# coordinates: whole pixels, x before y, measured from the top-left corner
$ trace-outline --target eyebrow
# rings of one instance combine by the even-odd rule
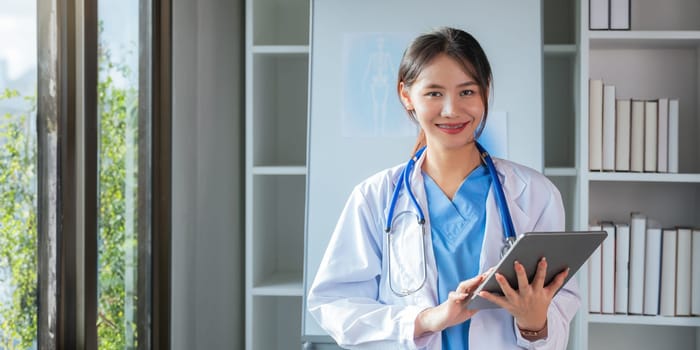
[[[468,81],[457,85],[457,87],[464,87],[478,85],[475,81]],[[432,89],[444,89],[446,88],[441,85],[432,83],[426,86],[425,88]]]

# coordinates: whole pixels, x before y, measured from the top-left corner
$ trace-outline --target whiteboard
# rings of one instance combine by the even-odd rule
[[[407,160],[415,142],[416,130],[400,107],[396,91],[396,79],[399,61],[405,47],[415,36],[441,26],[451,26],[466,30],[477,38],[490,60],[494,79],[491,110],[507,118],[507,158],[541,171],[543,167],[543,110],[541,0],[495,0],[487,1],[453,0],[424,1],[410,0],[311,0],[311,25],[309,87],[309,117],[308,124],[304,286],[302,338],[306,340],[323,339],[325,333],[306,310],[306,293],[313,280],[338,217],[353,187],[374,173]]]

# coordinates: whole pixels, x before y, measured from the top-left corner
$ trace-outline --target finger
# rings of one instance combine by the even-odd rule
[[[514,270],[515,270],[518,282],[518,286],[519,290],[523,290],[525,288],[529,286],[529,283],[525,269],[523,265],[517,261],[515,261],[514,264]]]
[[[546,289],[552,297],[562,286],[563,286],[564,282],[570,271],[570,268],[567,267],[565,270],[556,275],[554,280],[546,287]]]
[[[507,299],[512,300],[517,297],[517,291],[514,290],[510,285],[507,280],[502,274],[498,273],[496,275],[496,280],[500,287],[504,295]]]
[[[470,279],[460,282],[460,283],[457,288],[457,291],[464,293],[470,293],[483,281],[484,277],[483,275],[478,275]]]
[[[543,288],[545,280],[547,268],[547,264],[546,259],[545,257],[542,257],[538,263],[536,272],[535,276],[533,280],[533,287],[538,288]]]
[[[462,303],[467,297],[469,295],[465,293],[455,292],[457,291],[453,291],[448,293],[448,300],[451,300],[458,304]]]
[[[500,296],[489,292],[483,291],[479,293],[479,296],[484,299],[491,302],[508,311],[510,311],[511,307],[511,305],[506,297]]]

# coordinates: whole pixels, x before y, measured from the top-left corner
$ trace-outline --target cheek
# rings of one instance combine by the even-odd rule
[[[440,116],[440,112],[439,108],[435,108],[434,106],[426,105],[422,105],[418,106],[415,106],[415,116],[417,121],[420,125],[424,127],[432,124],[434,120]]]
[[[485,110],[484,105],[481,103],[474,103],[472,104],[471,104],[465,108],[465,112],[474,119],[474,124],[478,126],[482,121]]]
[[[429,118],[439,114],[442,108],[440,104],[430,101],[426,102],[422,101],[415,104],[414,103],[414,107],[419,118],[423,117],[427,117]]]
[[[473,100],[465,106],[465,108],[470,115],[481,118],[485,110],[484,105],[481,101],[482,100]]]

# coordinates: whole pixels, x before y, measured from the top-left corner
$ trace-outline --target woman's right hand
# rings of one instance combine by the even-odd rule
[[[414,337],[417,338],[428,332],[435,332],[440,331],[457,324],[463,323],[474,315],[479,310],[470,310],[465,307],[464,302],[485,278],[485,273],[460,283],[455,291],[450,292],[447,300],[435,307],[428,308],[419,313],[415,321]]]

